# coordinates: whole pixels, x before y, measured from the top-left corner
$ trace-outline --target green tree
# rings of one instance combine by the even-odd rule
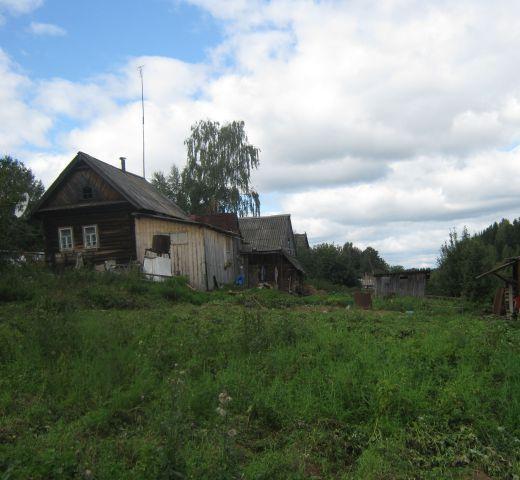
[[[243,121],[234,121],[222,126],[217,122],[207,120],[200,121],[191,127],[191,135],[184,141],[187,148],[187,163],[182,173],[182,186],[188,200],[191,213],[215,213],[234,212],[241,216],[249,214],[260,215],[260,201],[258,193],[253,189],[250,183],[251,171],[259,166],[259,149],[249,143],[245,130],[245,125]]]
[[[362,257],[360,269],[363,273],[380,273],[385,272],[389,270],[389,266],[385,260],[379,255],[379,252],[372,247],[368,246],[362,253]]]
[[[151,182],[158,190],[173,201],[181,208],[188,211],[189,207],[187,198],[183,190],[181,174],[177,166],[173,165],[168,176],[166,176],[161,172],[154,172]]]
[[[250,183],[251,172],[259,166],[259,149],[248,142],[244,121],[234,121],[221,126],[219,122],[204,120],[191,126],[191,134],[185,141],[187,152],[187,162],[181,174],[175,165],[167,176],[159,172],[154,173],[152,183],[163,193],[188,212],[198,214],[235,212],[240,216],[260,214],[260,201],[258,193]]]
[[[495,261],[495,246],[487,244],[478,236],[471,237],[465,227],[460,236],[455,230],[450,231],[448,239],[441,248],[440,255],[438,259],[438,268],[432,277],[432,292],[450,296],[462,296],[471,300],[482,301],[491,296],[495,282],[489,277],[477,280],[476,276],[490,269]]]
[[[37,202],[44,192],[44,188],[41,182],[35,178],[33,173],[21,162],[9,156],[4,156],[0,161],[0,250],[8,250],[25,249],[25,250],[41,248],[43,243],[40,225],[29,223],[28,218],[31,207]],[[22,216],[18,216],[17,207],[24,199],[24,195],[28,195],[28,207]]]
[[[323,279],[330,282],[347,286],[358,286],[359,280],[365,272],[370,273],[374,271],[385,271],[388,267],[387,263],[382,259],[377,251],[370,246],[363,250],[353,245],[351,242],[346,242],[342,247],[334,244],[324,243],[317,245],[306,251],[300,253],[298,257],[304,266],[310,278]]]

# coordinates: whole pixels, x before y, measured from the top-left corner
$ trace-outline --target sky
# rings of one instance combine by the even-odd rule
[[[520,175],[520,28],[520,2],[509,0],[350,0],[344,1],[180,0],[106,1],[0,0],[0,152],[20,159],[48,186],[79,150],[115,165],[125,155],[128,170],[141,174],[141,118],[139,66],[144,64],[147,174],[185,164],[185,140],[192,124],[203,118],[224,122],[244,119],[249,141],[260,148],[260,166],[252,180],[261,195],[262,214],[290,213],[295,231],[306,231],[311,242],[352,242],[360,247],[374,246],[389,263],[408,267],[435,266],[440,246],[453,228],[478,232],[497,219],[520,217],[520,190],[514,183]]]

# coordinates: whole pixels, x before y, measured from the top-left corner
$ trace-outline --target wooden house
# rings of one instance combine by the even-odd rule
[[[238,233],[196,221],[190,218],[175,204],[163,195],[142,177],[126,171],[123,158],[121,168],[117,168],[80,151],[49,188],[33,211],[33,216],[42,220],[45,239],[45,251],[47,260],[54,264],[76,264],[79,255],[85,262],[97,265],[107,262],[120,263],[138,262],[142,265],[148,251],[160,249],[160,254],[169,256],[171,260],[171,275],[185,275],[193,287],[202,290],[212,290],[217,284],[232,283],[239,270],[240,258],[239,253],[240,237]]]
[[[430,269],[413,269],[400,272],[395,272],[377,273],[374,275],[375,281],[375,295],[379,297],[385,297],[394,295],[399,296],[403,296],[424,297],[427,282],[430,276]]]
[[[296,246],[291,222],[290,215],[276,215],[260,217],[244,217],[238,219],[239,226],[243,241],[241,253],[246,260],[247,285],[253,287],[262,284],[268,284],[281,290],[293,292],[301,292],[303,285],[304,269],[296,258]]]

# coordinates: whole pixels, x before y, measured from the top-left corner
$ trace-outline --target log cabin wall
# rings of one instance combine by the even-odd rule
[[[248,276],[247,274],[248,287],[254,287],[261,283],[261,278],[262,266],[264,269],[264,282],[272,285],[281,290],[288,291],[298,291],[302,286],[303,276],[282,254],[276,253],[254,253],[247,255],[248,265]],[[276,278],[275,268],[279,272]]]
[[[69,264],[75,263],[77,253],[81,251],[86,261],[96,264],[107,260],[114,260],[118,263],[125,263],[136,259],[134,228],[134,220],[131,214],[132,210],[129,204],[113,205],[83,208],[74,208],[45,212],[42,217],[47,259],[52,262],[56,261],[60,263]],[[58,229],[64,227],[73,227],[73,251],[60,252]],[[98,237],[98,248],[86,249],[83,243],[83,226],[97,225]]]

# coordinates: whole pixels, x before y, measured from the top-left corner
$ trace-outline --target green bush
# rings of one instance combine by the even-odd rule
[[[34,291],[31,287],[31,282],[26,278],[24,282],[24,270],[17,271],[17,267],[11,266],[4,269],[0,274],[0,303],[5,302],[13,302],[30,300],[34,295]]]

